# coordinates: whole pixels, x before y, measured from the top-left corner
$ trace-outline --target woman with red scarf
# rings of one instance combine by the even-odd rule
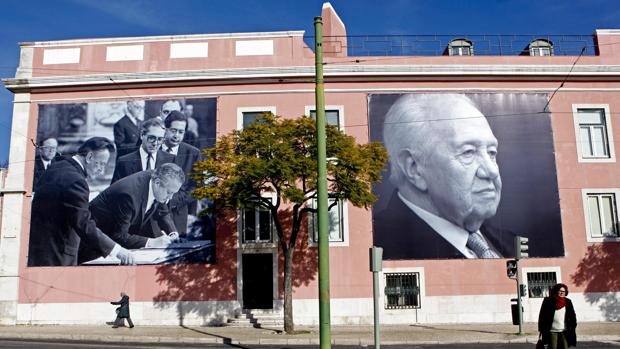
[[[576,346],[576,334],[575,330],[577,325],[576,316],[573,305],[570,299],[566,298],[568,294],[568,287],[564,284],[559,283],[553,286],[550,291],[551,296],[544,298],[540,311],[538,323],[538,329],[542,337],[543,343],[547,344],[549,349],[565,349],[571,346]]]

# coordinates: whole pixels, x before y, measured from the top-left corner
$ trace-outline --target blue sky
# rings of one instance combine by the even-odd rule
[[[19,57],[18,42],[89,38],[160,35],[297,30],[305,30],[308,35],[313,35],[313,18],[321,13],[322,0],[249,0],[245,1],[181,0],[3,0],[0,15],[0,77],[14,77]],[[616,0],[576,0],[572,1],[530,0],[461,1],[453,0],[332,0],[332,4],[344,22],[350,35],[383,34],[590,34],[596,29],[620,28],[620,3]],[[8,159],[12,113],[12,94],[2,87],[0,91],[0,165]]]

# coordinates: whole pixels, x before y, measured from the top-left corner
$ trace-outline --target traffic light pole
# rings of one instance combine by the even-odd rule
[[[516,259],[516,273],[517,295],[517,300],[518,322],[519,330],[518,334],[521,335],[523,334],[522,326],[523,318],[522,306],[521,291],[520,271],[519,264],[519,259]]]
[[[319,297],[320,349],[331,349],[330,304],[329,273],[329,248],[328,225],[327,172],[326,141],[326,126],[324,92],[323,65],[322,30],[322,18],[319,16],[314,18],[315,32],[315,63],[316,85],[315,89],[316,107],[317,153],[318,170],[317,183],[318,234],[319,274]]]

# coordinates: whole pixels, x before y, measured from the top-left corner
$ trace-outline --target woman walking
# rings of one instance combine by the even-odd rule
[[[575,330],[577,325],[576,316],[573,305],[570,299],[566,298],[568,294],[568,287],[564,284],[559,283],[553,286],[550,291],[551,296],[544,298],[539,314],[538,329],[541,334],[543,343],[548,345],[550,349],[566,349],[572,346],[576,346],[576,334]]]

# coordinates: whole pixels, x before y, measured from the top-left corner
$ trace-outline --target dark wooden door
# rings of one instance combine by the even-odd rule
[[[272,309],[273,305],[273,258],[272,254],[242,254],[242,283],[243,305],[243,309]]]

